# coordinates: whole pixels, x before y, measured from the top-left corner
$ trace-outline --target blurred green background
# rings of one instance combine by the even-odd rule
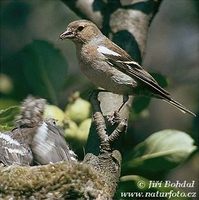
[[[36,96],[47,98],[50,103],[58,106],[63,110],[68,102],[68,97],[77,90],[86,97],[87,91],[92,87],[90,83],[80,72],[76,58],[75,48],[72,42],[59,40],[60,33],[64,31],[69,22],[78,19],[78,16],[59,0],[1,0],[0,14],[1,22],[1,46],[0,97],[0,107],[4,108],[22,101],[28,94],[32,94]],[[160,73],[166,77],[168,82],[168,86],[167,90],[171,93],[173,97],[199,115],[199,5],[199,1],[195,0],[164,0],[150,27],[148,36],[146,52],[143,62],[143,66],[149,71]],[[177,129],[189,133],[198,145],[199,125],[199,117],[194,118],[180,112],[166,103],[153,99],[148,107],[145,109],[136,117],[132,116],[129,126],[126,144],[130,148],[134,145],[142,141],[148,136],[154,132],[164,129]],[[171,179],[191,179],[196,177],[197,171],[196,163],[198,162],[199,158],[197,155],[181,166],[172,171],[167,175]]]

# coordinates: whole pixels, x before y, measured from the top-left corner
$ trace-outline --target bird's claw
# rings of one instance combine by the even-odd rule
[[[121,120],[120,116],[118,111],[114,111],[114,113],[110,115],[107,115],[106,117],[108,122],[112,124],[110,125],[113,125],[119,123]]]

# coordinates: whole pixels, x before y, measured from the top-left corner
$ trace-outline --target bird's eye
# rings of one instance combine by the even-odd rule
[[[84,26],[80,26],[76,29],[79,31],[82,31],[84,28]]]

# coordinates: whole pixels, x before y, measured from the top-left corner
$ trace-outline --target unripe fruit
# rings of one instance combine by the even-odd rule
[[[65,122],[65,127],[66,127],[64,131],[64,134],[65,138],[70,139],[76,139],[77,137],[78,128],[77,124],[73,121],[71,120],[67,120],[67,122]]]
[[[77,123],[81,123],[83,120],[87,119],[90,115],[90,113],[91,107],[89,102],[81,98],[78,98],[71,103],[67,105],[66,110],[65,109],[66,118],[68,118]]]
[[[13,88],[13,84],[12,81],[9,76],[8,76],[4,74],[0,74],[0,92],[6,94],[10,93]]]
[[[79,127],[78,131],[77,136],[80,141],[84,143],[86,142],[89,134],[89,132],[91,125],[92,120],[93,119],[89,118],[85,120],[79,125]]]
[[[45,107],[44,114],[44,118],[47,119],[52,118],[56,120],[57,120],[57,125],[62,126],[63,126],[64,117],[65,117],[64,113],[61,109],[54,105],[46,105]]]

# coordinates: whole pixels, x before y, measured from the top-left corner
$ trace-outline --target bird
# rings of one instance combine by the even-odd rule
[[[28,96],[23,102],[20,108],[20,114],[16,118],[15,123],[15,127],[13,130],[2,133],[0,133],[0,163],[5,166],[14,165],[12,164],[21,165],[42,165],[62,161],[66,161],[70,162],[77,161],[75,153],[70,149],[68,144],[65,140],[63,132],[56,124],[56,121],[53,119],[44,119],[43,113],[44,113],[46,102],[46,100],[41,98],[36,98],[32,96]]]
[[[35,132],[35,128],[23,128],[25,129],[14,128],[13,130],[4,132],[5,133],[0,133],[0,162],[3,166],[18,165],[27,166],[33,165],[33,156],[32,151],[30,145],[30,141],[31,135]]]
[[[64,133],[62,129],[56,125],[56,120],[49,118],[50,119],[45,119],[39,127],[33,139],[32,145],[31,146],[33,153],[34,158],[34,162],[38,165],[43,165],[51,163],[55,163],[61,161],[75,162],[77,161],[77,157],[75,153],[70,149],[68,144],[65,140],[64,135]]]
[[[76,161],[76,155],[73,151],[69,149],[69,145],[65,140],[63,132],[60,127],[57,127],[56,120],[52,118],[48,119],[49,118],[44,118],[43,114],[47,103],[45,99],[40,98],[36,98],[32,96],[28,96],[24,101],[21,108],[21,113],[16,121],[17,126],[21,128],[33,128],[35,129],[34,133],[31,138],[30,146],[33,156],[33,164],[39,165],[43,165],[51,163],[55,163],[61,161]]]
[[[59,35],[61,40],[68,39],[73,41],[76,47],[76,52],[79,63],[80,68],[83,74],[95,85],[105,90],[113,93],[122,95],[127,97],[131,95],[136,96],[136,95],[154,97],[162,100],[172,105],[180,110],[184,113],[188,113],[193,116],[197,115],[178,102],[174,100],[168,92],[160,86],[156,80],[139,64],[124,50],[105,36],[95,24],[89,20],[81,19],[69,23],[65,31]],[[125,103],[125,101],[119,109],[119,111]]]
[[[45,104],[45,100],[43,99],[34,99],[34,98],[30,96],[24,100],[20,108],[20,114],[16,117],[15,124],[15,129],[14,127],[11,131],[3,132],[5,133],[0,133],[0,161],[4,166],[17,165],[29,165],[27,166],[33,165],[33,153],[31,147],[33,138],[37,131],[39,125],[42,120],[43,109],[44,109]]]

